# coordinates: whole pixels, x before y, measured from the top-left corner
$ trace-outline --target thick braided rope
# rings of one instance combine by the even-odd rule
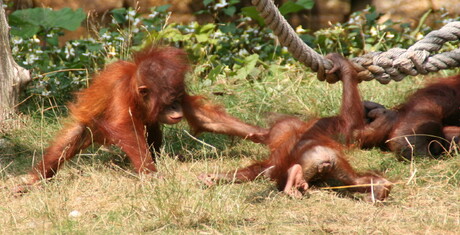
[[[424,74],[450,68],[458,67],[460,64],[460,48],[450,51],[432,55],[431,53],[440,50],[443,44],[448,41],[454,41],[460,39],[460,22],[451,22],[439,30],[433,31],[426,35],[427,36],[407,49],[394,48],[384,52],[373,52],[352,59],[359,76],[361,80],[371,80],[375,78],[381,83],[386,84],[392,80],[399,81],[408,75],[413,76],[419,74]],[[298,36],[282,15],[274,4],[272,0],[252,0],[252,4],[255,5],[267,24],[273,31],[282,45],[288,48],[293,57],[303,63],[314,71],[318,73],[318,79],[322,81],[336,82],[337,78],[333,75],[324,72],[332,68],[332,63],[327,59],[306,45]]]

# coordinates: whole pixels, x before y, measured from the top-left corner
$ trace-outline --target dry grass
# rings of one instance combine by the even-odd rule
[[[251,183],[222,185],[206,189],[196,178],[199,173],[228,170],[247,165],[253,160],[267,156],[267,150],[262,146],[244,141],[217,135],[205,134],[199,139],[216,148],[210,148],[191,138],[184,131],[186,125],[165,128],[166,145],[158,166],[165,179],[159,180],[150,176],[139,176],[133,173],[123,154],[119,150],[109,153],[95,147],[87,153],[79,155],[66,165],[52,181],[44,182],[23,197],[13,197],[10,190],[40,157],[47,142],[59,128],[63,119],[59,113],[39,115],[41,109],[37,104],[37,111],[17,118],[21,121],[20,127],[4,130],[3,138],[10,143],[0,148],[1,189],[0,194],[0,234],[57,233],[87,234],[148,233],[213,233],[276,234],[280,233],[323,234],[330,233],[351,234],[456,234],[460,225],[460,157],[455,152],[440,159],[418,158],[412,163],[397,161],[393,155],[379,150],[352,150],[347,154],[353,166],[360,171],[373,170],[381,171],[396,184],[389,200],[384,203],[372,204],[359,200],[360,196],[316,188],[300,200],[292,199],[277,191],[273,183],[263,179]],[[228,107],[229,112],[249,122],[265,125],[264,112],[279,112],[305,117],[312,115],[335,115],[340,101],[340,85],[321,83],[312,78],[304,78],[303,67],[293,67],[288,70],[279,70],[275,73],[259,75],[261,80],[239,81],[223,78],[212,85],[207,86],[192,79],[191,92],[205,94]],[[401,101],[409,90],[419,87],[424,78],[407,78],[402,82],[385,86],[372,82],[360,84],[364,98],[391,106]],[[175,154],[184,154],[185,162],[176,161]],[[226,95],[213,97],[212,92]]]

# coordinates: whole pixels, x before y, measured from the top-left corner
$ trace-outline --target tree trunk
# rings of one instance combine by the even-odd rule
[[[16,105],[19,101],[19,96],[21,89],[27,82],[31,80],[29,71],[19,66],[14,60],[11,54],[11,50],[9,40],[9,27],[7,22],[2,0],[0,0],[0,124],[15,111]]]

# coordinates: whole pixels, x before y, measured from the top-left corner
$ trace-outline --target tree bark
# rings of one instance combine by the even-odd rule
[[[19,101],[19,95],[22,87],[31,80],[29,71],[19,66],[14,60],[12,56],[9,40],[9,26],[7,22],[5,11],[3,8],[3,0],[0,0],[0,124],[13,113],[16,111],[16,105]]]

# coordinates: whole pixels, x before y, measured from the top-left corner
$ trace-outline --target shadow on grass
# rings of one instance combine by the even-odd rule
[[[41,153],[37,153],[37,150],[30,146],[24,143],[21,143],[20,140],[12,139],[7,136],[0,137],[2,143],[0,146],[0,167],[1,165],[0,174],[3,178],[7,175],[12,176],[16,176],[21,175],[27,173],[30,169],[31,165],[31,161],[34,155],[41,155]]]

